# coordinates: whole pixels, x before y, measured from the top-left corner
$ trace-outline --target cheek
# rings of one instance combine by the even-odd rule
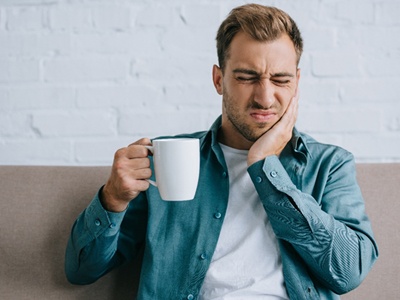
[[[280,100],[282,106],[286,108],[289,104],[291,100],[295,95],[296,89],[295,85],[280,89],[277,95],[277,96]]]
[[[253,86],[249,84],[244,84],[234,83],[229,85],[229,89],[228,92],[235,100],[235,102],[240,103],[246,103],[250,100],[251,100],[253,93],[254,95],[254,90]]]
[[[293,96],[292,92],[286,91],[284,93],[280,93],[278,97],[278,94],[276,98],[278,101],[280,106],[281,114],[283,114],[286,110],[289,105],[290,102]]]

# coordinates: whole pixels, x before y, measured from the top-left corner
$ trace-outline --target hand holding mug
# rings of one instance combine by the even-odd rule
[[[144,147],[152,144],[149,138],[143,138],[124,148],[118,150],[115,155],[110,176],[102,191],[101,197],[101,201],[105,209],[109,211],[118,212],[125,210],[131,200],[137,197],[141,191],[145,191],[149,188],[149,184],[146,180],[150,178],[152,173],[150,167],[150,160],[148,157],[149,150]]]
[[[111,174],[101,194],[101,200],[103,205],[108,211],[119,212],[125,210],[131,200],[137,197],[140,192],[146,191],[149,187],[150,183],[158,187],[162,200],[178,201],[191,200],[194,198],[198,182],[200,165],[199,140],[186,138],[184,139],[167,139],[153,140],[153,146],[148,138],[143,138],[128,146],[117,151],[114,160]],[[154,155],[154,165],[156,178],[156,182],[150,180],[152,173],[150,166],[149,149]]]

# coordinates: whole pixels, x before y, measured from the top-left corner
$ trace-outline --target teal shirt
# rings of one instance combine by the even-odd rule
[[[365,212],[364,202],[356,179],[354,158],[348,151],[335,146],[322,144],[294,129],[292,138],[279,157],[271,156],[250,166],[248,171],[265,209],[280,246],[285,284],[290,299],[339,299],[339,295],[356,288],[366,276],[378,256],[378,252],[369,220]],[[216,246],[228,204],[229,184],[228,172],[222,151],[218,143],[217,134],[221,121],[219,117],[209,131],[179,136],[200,138],[201,147],[201,166],[199,184],[193,201],[173,202],[161,200],[157,188],[152,186],[132,201],[126,211],[119,213],[111,213],[103,209],[97,194],[89,205],[76,220],[67,246],[65,266],[67,278],[74,284],[90,284],[118,265],[135,258],[141,247],[145,247],[138,295],[138,299],[196,299],[200,290]]]

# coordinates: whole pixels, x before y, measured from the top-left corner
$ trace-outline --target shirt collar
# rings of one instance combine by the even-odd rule
[[[291,139],[291,143],[293,148],[296,153],[301,153],[306,157],[312,157],[311,152],[310,152],[306,141],[300,132],[295,128],[293,128],[292,138]]]

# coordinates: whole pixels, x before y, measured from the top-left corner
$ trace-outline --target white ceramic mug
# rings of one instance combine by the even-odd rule
[[[158,187],[161,198],[167,201],[178,201],[191,200],[194,198],[197,188],[200,169],[200,150],[199,139],[191,138],[177,138],[175,139],[160,139],[152,141],[153,146],[146,146],[153,154],[154,168],[156,181],[147,180],[153,185]]]

